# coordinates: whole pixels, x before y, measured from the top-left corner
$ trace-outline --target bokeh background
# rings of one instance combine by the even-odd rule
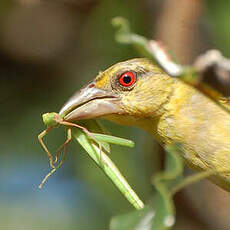
[[[68,151],[68,156],[64,166],[53,175],[43,189],[39,191],[38,186],[44,175],[50,171],[47,157],[37,140],[37,135],[45,128],[40,117],[45,112],[58,111],[71,94],[96,76],[98,72],[117,62],[140,56],[131,47],[118,44],[114,39],[114,30],[111,25],[111,19],[116,16],[123,16],[128,18],[134,31],[147,37],[161,40],[168,46],[180,63],[191,64],[197,55],[212,47],[222,51],[226,57],[230,57],[230,0],[141,0],[15,0],[0,0],[0,7],[0,197],[0,229],[9,230],[60,230],[92,230],[109,229],[109,221],[112,216],[128,212],[132,210],[129,204],[76,143],[72,143]],[[117,126],[108,122],[103,122],[112,134],[134,140],[136,144],[135,150],[113,146],[111,157],[143,200],[147,202],[150,198],[153,190],[150,180],[151,176],[162,168],[163,150],[145,132],[135,128]],[[229,230],[230,222],[230,195],[205,180],[189,187],[175,197],[177,209],[177,221],[175,229],[193,229]],[[64,129],[58,128],[45,139],[53,152],[65,139]]]

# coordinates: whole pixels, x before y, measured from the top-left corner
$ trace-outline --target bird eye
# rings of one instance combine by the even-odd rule
[[[124,87],[128,87],[132,86],[135,82],[136,81],[136,77],[134,73],[129,71],[126,71],[128,72],[124,72],[123,75],[122,73],[119,79],[119,81],[120,85]]]

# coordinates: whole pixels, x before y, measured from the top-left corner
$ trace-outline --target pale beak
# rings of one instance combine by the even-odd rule
[[[119,106],[121,101],[118,95],[112,92],[104,90],[97,88],[94,82],[91,82],[90,84],[75,93],[64,105],[58,114],[62,117],[67,121],[75,121],[85,119],[91,119],[107,115],[116,114],[121,114],[123,110]]]

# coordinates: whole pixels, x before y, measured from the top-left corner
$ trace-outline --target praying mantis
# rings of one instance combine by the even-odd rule
[[[53,112],[49,113],[43,114],[43,121],[47,128],[38,135],[38,140],[48,156],[50,165],[52,169],[44,178],[39,186],[40,189],[48,179],[64,162],[66,157],[68,144],[73,138],[77,140],[86,151],[89,155],[104,172],[112,181],[115,185],[131,204],[138,210],[144,207],[143,203],[130,186],[126,180],[115,165],[106,154],[110,152],[109,144],[115,144],[130,147],[134,147],[134,142],[129,140],[125,139],[104,134],[90,132],[86,127],[102,132],[105,132],[99,123],[94,120],[89,120],[85,121],[82,125],[65,121],[59,114]],[[60,146],[56,152],[54,159],[44,142],[43,139],[53,128],[60,126],[61,124],[67,128],[67,137],[64,143]],[[63,149],[64,152],[61,161],[58,160],[60,154]]]

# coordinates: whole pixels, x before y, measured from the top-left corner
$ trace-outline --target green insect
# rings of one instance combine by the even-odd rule
[[[112,181],[115,185],[127,199],[136,209],[140,209],[144,207],[143,203],[136,194],[115,165],[110,159],[107,155],[107,153],[110,153],[110,148],[109,144],[113,144],[130,147],[134,147],[134,142],[126,139],[121,138],[99,133],[95,133],[88,130],[93,130],[101,132],[105,132],[100,124],[95,120],[89,120],[81,122],[83,125],[73,123],[65,121],[59,114],[52,112],[54,113],[47,113],[43,115],[43,121],[47,128],[38,135],[38,139],[43,148],[47,154],[52,169],[45,177],[39,186],[40,189],[51,175],[64,163],[66,156],[67,151],[67,147],[72,138],[76,139],[89,155],[96,163],[105,173]],[[64,143],[60,146],[56,152],[54,159],[52,155],[43,141],[44,136],[48,134],[53,128],[60,126],[60,125],[67,126],[67,137]],[[64,151],[63,156],[59,162],[59,156],[62,150]]]

